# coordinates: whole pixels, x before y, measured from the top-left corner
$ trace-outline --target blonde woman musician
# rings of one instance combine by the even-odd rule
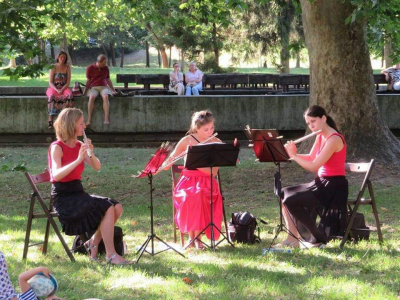
[[[345,176],[346,144],[343,136],[337,128],[335,123],[322,107],[315,105],[305,111],[304,115],[307,126],[314,132],[321,130],[317,137],[309,154],[298,154],[296,146],[292,140],[285,144],[285,148],[289,156],[302,167],[308,171],[317,173],[315,180],[309,183],[283,188],[283,210],[286,223],[289,230],[294,236],[289,235],[281,245],[300,247],[297,237],[302,239],[301,245],[308,247],[319,247],[325,245],[329,240],[339,236],[343,236],[346,226],[346,207],[348,192],[348,183]],[[317,216],[321,217],[318,225],[316,221]]]
[[[62,225],[62,230],[68,235],[77,235],[96,230],[95,234],[85,244],[85,248],[87,249],[92,260],[98,260],[97,255],[98,251],[97,247],[102,239],[106,249],[106,259],[107,263],[119,265],[129,263],[125,259],[117,254],[114,245],[114,225],[122,214],[123,210],[122,205],[117,201],[104,197],[87,194],[83,189],[81,178],[86,164],[98,172],[101,168],[101,163],[95,155],[93,151],[94,148],[89,138],[87,144],[80,142],[77,137],[82,136],[86,127],[82,111],[75,108],[67,108],[62,111],[54,124],[57,140],[51,144],[49,149],[48,158],[52,187],[52,196],[54,200],[54,206],[59,215],[59,220]],[[88,149],[91,149],[91,159],[88,155]]]
[[[185,89],[183,83],[183,74],[184,73],[180,72],[180,67],[179,63],[174,63],[173,66],[174,70],[169,73],[170,80],[169,91],[176,93],[178,94],[176,95],[184,95],[184,91]]]
[[[203,249],[203,245],[199,237],[194,241],[195,237],[210,223],[210,195],[211,191],[210,168],[200,168],[195,170],[182,169],[183,170],[173,192],[174,205],[176,209],[175,221],[182,233],[188,233],[190,239],[187,246],[192,247],[196,246],[197,249]],[[176,157],[186,150],[188,146],[204,142],[210,138],[214,132],[214,118],[210,110],[204,110],[196,112],[192,115],[191,125],[187,135],[180,140],[168,160],[172,161]],[[222,198],[217,181],[213,177],[213,221],[219,230],[221,228],[223,213]],[[218,240],[220,233],[214,228],[214,239]],[[207,227],[206,234],[207,238],[211,238],[211,229]],[[212,168],[213,176],[217,176],[218,168]],[[218,138],[214,137],[208,142],[221,142]]]

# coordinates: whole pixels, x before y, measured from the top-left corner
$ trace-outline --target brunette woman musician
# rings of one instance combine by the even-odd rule
[[[104,241],[106,252],[106,259],[107,263],[121,265],[130,263],[117,254],[114,245],[114,225],[122,214],[123,210],[122,205],[117,201],[104,197],[87,194],[83,189],[81,178],[86,163],[98,172],[101,168],[101,164],[99,160],[93,152],[94,148],[90,140],[85,143],[79,142],[78,137],[83,135],[86,127],[82,111],[75,108],[67,108],[62,111],[54,124],[57,140],[51,144],[48,154],[48,159],[52,185],[52,196],[54,200],[54,206],[59,215],[59,220],[62,225],[63,231],[68,235],[78,235],[92,231],[96,231],[94,235],[85,244],[85,248],[87,249],[92,260],[97,260],[98,246],[101,240]],[[87,153],[90,148],[90,157]]]
[[[196,246],[197,249],[203,249],[203,245],[199,237],[194,241],[195,237],[210,223],[210,196],[211,191],[210,172],[210,168],[201,168],[194,170],[183,169],[180,177],[173,192],[174,205],[176,209],[175,221],[181,232],[188,233],[190,239],[187,246],[192,247]],[[194,145],[205,141],[213,135],[214,131],[214,118],[210,110],[204,110],[203,111],[195,112],[192,116],[190,129],[185,137],[180,140],[168,160],[172,160],[183,152],[187,150],[187,146]],[[217,228],[221,229],[222,218],[223,214],[222,198],[216,178],[212,178],[213,182],[213,221]],[[208,239],[210,239],[212,229],[208,228],[205,232]],[[214,228],[214,239],[218,240],[220,233]],[[221,142],[218,138],[214,137],[207,142]],[[212,168],[213,176],[217,176],[218,168]]]
[[[306,123],[312,132],[320,131],[309,154],[297,154],[297,147],[291,140],[284,145],[289,156],[302,167],[311,172],[317,172],[317,177],[309,183],[283,188],[283,208],[286,224],[289,230],[294,236],[289,234],[287,238],[280,246],[300,247],[297,238],[302,240],[301,245],[308,247],[320,247],[337,236],[343,236],[346,225],[346,204],[348,193],[348,184],[345,174],[346,144],[343,136],[337,128],[335,123],[322,107],[315,105],[307,109],[304,114]],[[321,217],[320,222],[316,223],[317,216]]]

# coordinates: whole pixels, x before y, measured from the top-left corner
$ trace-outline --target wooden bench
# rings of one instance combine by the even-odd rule
[[[122,83],[124,84],[124,88],[127,89],[130,82],[131,83],[136,83],[136,78],[137,74],[117,74],[116,77],[116,82],[118,83]]]
[[[379,84],[386,84],[387,86],[388,82],[387,83],[386,79],[384,74],[375,74],[373,76],[374,78],[374,82],[376,86],[376,90],[379,90]]]
[[[288,92],[289,90],[289,85],[295,86],[293,87],[299,89],[300,89],[300,85],[302,84],[302,79],[301,75],[280,75],[279,78],[279,85],[283,86],[282,87],[282,91],[284,92]]]
[[[272,74],[249,74],[249,86],[254,89],[262,88],[268,88],[269,86],[269,84],[273,84],[273,88],[276,89],[276,79],[274,75]]]
[[[145,90],[150,90],[151,83],[152,84],[162,84],[165,89],[168,89],[169,81],[170,83],[169,76],[170,75],[164,74],[140,74],[136,75],[136,83],[139,84],[143,84]]]

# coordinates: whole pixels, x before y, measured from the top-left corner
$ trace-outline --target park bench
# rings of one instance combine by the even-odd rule
[[[168,89],[168,86],[170,81],[169,79],[169,75],[163,74],[140,74],[136,75],[136,83],[139,84],[143,84],[145,90],[150,90],[151,85],[154,84],[162,84],[164,88],[164,89]]]
[[[126,89],[130,88],[128,87],[129,83],[136,83],[136,75],[138,74],[117,74],[116,77],[116,82],[119,83],[123,83],[125,89]]]
[[[265,88],[269,88],[269,84],[273,84],[273,89],[277,89],[277,81],[279,77],[279,75],[271,74],[249,74],[249,85],[252,89]]]
[[[387,82],[384,74],[376,74],[372,75],[374,76],[374,82],[376,86],[376,89],[378,92],[379,88],[379,84],[388,84],[388,82]]]

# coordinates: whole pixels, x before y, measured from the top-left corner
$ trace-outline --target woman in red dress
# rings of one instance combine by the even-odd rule
[[[211,194],[210,168],[199,168],[195,170],[182,169],[183,170],[173,192],[174,205],[176,209],[175,222],[182,233],[188,233],[190,239],[188,243],[189,248],[195,246],[199,249],[203,249],[203,245],[199,237],[195,238],[210,222],[210,200]],[[168,159],[172,160],[186,150],[188,146],[197,144],[206,141],[214,134],[214,118],[210,110],[205,110],[193,113],[190,129],[187,135],[179,141],[176,147]],[[222,198],[216,178],[212,178],[213,182],[213,194],[212,198],[213,204],[213,222],[219,230],[221,228],[223,214]],[[209,226],[205,232],[206,236],[210,239],[211,235],[211,230]],[[214,228],[214,239],[218,240],[220,233]],[[218,138],[214,137],[207,142],[221,142]],[[218,168],[212,168],[213,176],[217,176]]]

